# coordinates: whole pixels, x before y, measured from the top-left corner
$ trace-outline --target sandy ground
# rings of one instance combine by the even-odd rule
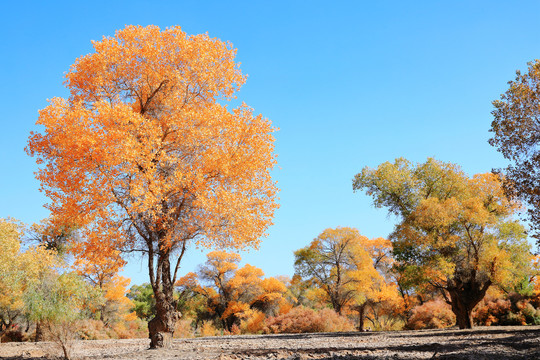
[[[107,359],[149,359],[153,360],[172,359],[218,359],[222,360],[243,359],[273,359],[303,360],[312,359],[436,359],[470,359],[474,360],[495,359],[540,359],[540,326],[524,327],[483,327],[472,330],[432,330],[391,332],[295,334],[211,337],[190,339],[175,339],[171,349],[148,350],[149,341],[145,339],[119,340],[79,341],[74,344],[73,357],[82,360]],[[55,359],[59,353],[52,343],[8,343],[0,344],[0,359]]]

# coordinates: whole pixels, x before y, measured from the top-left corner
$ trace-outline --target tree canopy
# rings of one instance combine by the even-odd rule
[[[21,246],[24,226],[21,222],[13,219],[0,219],[0,334],[13,324],[16,318],[27,311],[24,306],[24,297],[28,290],[40,283],[41,280],[53,272],[55,267],[60,265],[55,252],[47,249],[41,245],[35,246],[25,249]]]
[[[492,112],[494,118],[490,130],[494,135],[488,142],[493,146],[507,159],[512,163],[504,170],[505,180],[505,191],[511,196],[519,198],[530,206],[528,212],[531,226],[539,240],[540,223],[540,164],[540,60],[528,63],[528,73],[517,72],[514,80],[509,82],[508,90],[501,96],[500,100],[493,101],[494,110]]]
[[[387,254],[391,246],[387,240],[380,238],[371,240],[361,235],[357,229],[346,227],[339,227],[334,229],[326,229],[307,246],[295,251],[295,265],[296,275],[301,277],[304,281],[321,290],[319,294],[324,302],[330,304],[337,313],[341,314],[347,310],[356,310],[360,313],[359,329],[363,328],[365,308],[368,304],[374,305],[390,297],[397,297],[396,287],[387,283],[383,275],[385,271],[383,264],[389,261]]]
[[[128,26],[114,35],[93,43],[95,52],[78,58],[67,74],[65,83],[70,92],[69,99],[53,98],[48,106],[40,112],[37,124],[43,126],[43,132],[31,134],[27,150],[41,166],[37,175],[41,188],[51,200],[48,206],[56,222],[65,226],[76,224],[82,240],[78,248],[79,258],[112,257],[116,261],[120,252],[140,252],[147,257],[151,284],[156,297],[156,317],[150,327],[152,346],[160,346],[171,338],[175,323],[173,289],[181,259],[190,241],[205,246],[240,248],[257,245],[271,223],[276,204],[277,189],[269,173],[275,163],[273,128],[269,120],[257,115],[245,104],[231,110],[227,105],[246,79],[234,59],[236,51],[231,44],[205,35],[186,35],[178,26],[162,30],[155,26]]]
[[[499,176],[492,174],[477,174],[470,178],[456,165],[429,158],[425,163],[415,164],[400,157],[394,163],[386,162],[374,169],[366,167],[353,179],[353,190],[364,190],[373,197],[375,206],[388,208],[389,212],[398,216],[400,220],[390,237],[394,247],[395,259],[403,272],[410,275],[412,283],[426,283],[439,290],[451,305],[460,328],[472,328],[471,311],[493,283],[503,286],[526,275],[532,259],[524,227],[512,218],[519,205],[505,196]]]

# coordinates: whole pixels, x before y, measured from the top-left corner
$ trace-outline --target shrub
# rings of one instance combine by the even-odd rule
[[[348,318],[341,316],[331,309],[323,309],[317,312],[312,309],[301,307],[292,308],[288,313],[273,317],[267,318],[266,325],[263,330],[266,333],[299,333],[322,332],[329,332],[350,331],[354,330],[354,326]]]
[[[264,313],[260,311],[255,310],[250,312],[241,322],[239,330],[243,333],[257,334],[262,333],[264,328],[266,324],[266,317]],[[231,331],[232,333],[232,328]]]
[[[116,322],[109,326],[107,326],[100,320],[87,319],[79,322],[78,335],[84,340],[95,340],[118,339],[145,338],[148,336],[147,322],[137,318],[130,321],[123,321]]]
[[[128,328],[130,332],[130,338],[147,338],[148,336],[148,326],[147,322],[142,320],[138,318],[134,318],[136,319],[130,321],[126,321],[125,323]]]
[[[86,319],[86,320],[81,321],[80,325],[79,334],[82,340],[101,340],[110,339],[104,328],[103,322],[99,320]]]
[[[73,273],[64,273],[60,275],[52,272],[44,275],[41,279],[26,290],[24,297],[25,306],[30,319],[43,325],[48,334],[48,338],[52,340],[62,352],[64,359],[70,360],[75,342],[79,335],[78,331],[81,321],[89,316],[88,309],[94,308],[101,303],[100,292],[96,289],[91,287],[79,276]]]
[[[219,333],[211,321],[203,321],[202,325],[200,328],[200,336],[206,337],[207,336],[217,336]]]
[[[418,330],[416,329],[433,329],[449,327],[455,324],[456,320],[455,316],[452,311],[450,305],[443,301],[438,299],[429,301],[412,309],[412,315],[409,319],[405,327],[408,329]]]
[[[240,335],[242,332],[240,328],[237,324],[233,324],[231,327],[230,335]]]
[[[540,325],[540,309],[536,309],[531,303],[526,303],[521,312],[525,317],[526,322],[527,324],[536,325]]]
[[[193,327],[192,326],[193,319],[191,318],[186,317],[181,319],[177,321],[175,330],[174,335],[175,338],[192,338],[195,336]]]
[[[118,323],[113,324],[111,328],[115,336],[120,339],[127,339],[132,338],[133,333],[132,335],[131,330],[126,327],[126,324],[121,322],[116,322]]]
[[[505,314],[500,324],[503,325],[526,325],[525,315],[518,313],[508,312],[510,313]]]
[[[371,324],[371,329],[374,331],[396,331],[403,330],[405,324],[403,320],[399,317],[386,314],[377,316],[377,318],[368,316],[366,320],[369,320]]]
[[[62,352],[64,359],[68,360],[72,359],[72,355],[75,347],[75,341],[79,336],[78,331],[80,324],[80,320],[74,320],[70,321],[48,321],[44,323],[45,327],[45,337],[53,341],[53,344]]]
[[[508,300],[497,298],[487,297],[479,303],[476,307],[473,312],[473,319],[476,325],[481,325],[485,326],[498,325],[502,325],[507,321],[505,320],[511,309],[511,302]]]

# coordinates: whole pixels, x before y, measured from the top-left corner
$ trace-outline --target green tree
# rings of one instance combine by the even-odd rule
[[[374,169],[366,167],[353,179],[353,190],[365,190],[372,197],[376,207],[385,207],[400,220],[390,237],[394,247],[395,258],[404,274],[409,274],[414,277],[408,280],[418,285],[427,284],[440,292],[451,306],[460,328],[472,328],[471,312],[475,306],[485,295],[489,287],[494,284],[505,286],[519,280],[530,268],[532,257],[524,228],[512,218],[518,205],[505,197],[499,178],[492,174],[479,174],[470,178],[456,165],[431,159],[421,164],[414,164],[400,157],[394,163],[386,162]]]
[[[150,283],[145,283],[141,285],[133,285],[130,289],[126,296],[133,301],[134,305],[133,311],[135,311],[138,317],[144,320],[149,321],[155,316],[155,300],[153,291],[152,287]]]
[[[535,235],[540,242],[540,146],[540,59],[533,62],[528,63],[528,72],[522,74],[518,69],[515,79],[509,82],[509,89],[501,95],[501,99],[493,101],[494,110],[492,112],[494,118],[490,130],[494,135],[488,142],[493,146],[507,159],[512,163],[503,171],[505,176],[505,191],[511,196],[519,198],[530,206],[528,212],[531,227]]]
[[[21,246],[23,234],[25,229],[25,225],[15,219],[0,219],[0,335],[4,331],[18,319],[25,314],[25,309],[23,297],[30,287],[40,282],[45,275],[51,272],[53,268],[60,265],[55,252],[47,249],[42,245],[34,246],[24,249]]]
[[[66,273],[59,275],[51,270],[37,282],[32,283],[25,292],[24,297],[25,308],[29,318],[39,324],[43,325],[54,342],[60,346],[65,359],[71,359],[73,342],[77,335],[78,320],[91,317],[91,309],[95,309],[102,301],[101,292],[87,283],[80,277],[73,273]]]

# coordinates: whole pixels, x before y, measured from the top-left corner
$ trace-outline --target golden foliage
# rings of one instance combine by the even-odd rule
[[[199,276],[201,280],[211,284],[211,286],[201,287],[198,283],[194,274],[188,274],[177,282],[178,289],[183,293],[189,289],[203,296],[206,300],[206,307],[205,314],[215,319],[219,319],[223,325],[225,331],[232,332],[235,324],[243,333],[249,328],[261,328],[260,313],[264,316],[277,314],[281,311],[288,311],[288,302],[285,297],[288,288],[279,280],[275,278],[263,278],[264,272],[260,269],[248,264],[237,270],[237,263],[241,260],[238,254],[215,251],[207,254],[207,262],[199,268]]]
[[[200,336],[206,337],[207,336],[215,336],[219,335],[219,333],[217,329],[214,326],[211,321],[204,321],[202,324],[201,328],[200,326]]]
[[[196,335],[194,335],[194,330],[192,326],[193,319],[184,317],[177,322],[175,329],[174,336],[176,338],[192,338]]]
[[[262,312],[257,310],[251,310],[242,320],[239,327],[242,333],[255,334],[262,333],[265,326],[266,315]]]
[[[205,35],[186,35],[179,26],[162,30],[155,26],[127,26],[112,36],[93,42],[94,52],[77,59],[66,75],[65,83],[71,93],[68,99],[54,98],[39,113],[37,124],[44,127],[43,133],[31,133],[27,150],[41,166],[37,174],[42,189],[51,200],[48,205],[56,225],[76,224],[80,236],[72,249],[78,258],[77,265],[84,273],[113,273],[124,264],[119,255],[124,251],[147,251],[151,257],[168,258],[176,248],[182,253],[189,241],[204,246],[239,248],[257,245],[271,223],[275,209],[277,189],[269,174],[275,164],[273,128],[270,122],[244,104],[230,110],[227,105],[246,79],[234,60],[236,51],[231,44]],[[172,273],[150,273],[153,289],[159,289],[161,280],[174,283],[176,272]],[[168,271],[156,266],[157,271]]]
[[[302,276],[306,283],[311,283],[316,286],[306,291],[305,296],[314,303],[319,303],[321,307],[328,303],[339,313],[350,312],[368,302],[372,305],[393,298],[398,298],[396,286],[389,284],[385,277],[390,270],[393,261],[390,255],[392,247],[390,242],[384,238],[369,239],[361,235],[357,229],[346,227],[340,227],[333,229],[326,229],[306,247],[295,252],[295,266],[297,275]]]
[[[54,251],[48,250],[41,245],[29,247],[25,251],[21,247],[21,239],[24,229],[24,225],[20,222],[14,219],[0,219],[0,331],[5,330],[1,327],[9,325],[14,321],[14,319],[24,311],[24,301],[23,297],[29,288],[39,283],[46,274],[54,272],[61,264]]]

